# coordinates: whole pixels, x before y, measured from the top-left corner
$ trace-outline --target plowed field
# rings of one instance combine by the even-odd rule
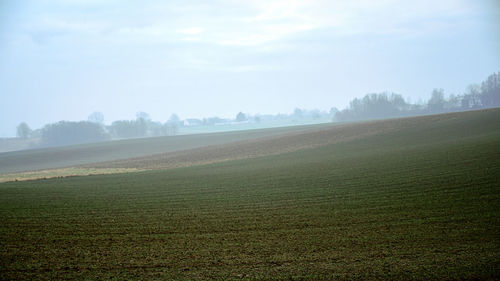
[[[228,147],[216,146],[183,153],[188,167],[167,169],[172,155],[167,154],[101,164],[109,169],[141,166],[151,170],[129,173],[0,183],[0,280],[52,279],[131,280],[330,280],[334,279],[393,280],[494,280],[500,279],[500,109],[490,110],[347,125],[341,128],[317,128],[310,134],[297,133],[232,144]]]

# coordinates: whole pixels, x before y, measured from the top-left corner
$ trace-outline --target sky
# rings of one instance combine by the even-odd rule
[[[106,125],[116,120],[134,120],[137,112],[147,112],[153,120],[164,122],[175,112],[182,119],[215,116],[233,119],[239,111],[251,114],[291,113],[296,108],[328,110],[332,107],[346,108],[351,100],[369,93],[392,92],[401,94],[412,103],[426,101],[434,88],[444,88],[446,94],[462,94],[470,84],[479,83],[495,72],[500,71],[500,0],[420,0],[416,1],[374,0],[260,0],[250,1],[228,0],[137,1],[99,0],[0,0],[0,137],[14,137],[18,123],[25,122],[33,129],[62,120],[74,121],[85,120],[94,111],[103,112]]]

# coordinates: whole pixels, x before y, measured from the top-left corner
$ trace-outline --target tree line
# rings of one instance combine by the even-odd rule
[[[500,72],[491,75],[479,85],[470,85],[464,94],[456,96],[452,95],[445,99],[444,89],[434,89],[430,98],[426,103],[414,104],[407,102],[400,94],[390,93],[378,93],[368,94],[362,98],[357,98],[351,101],[349,107],[340,111],[333,107],[328,113],[317,110],[308,111],[296,108],[292,114],[263,115],[252,117],[239,111],[234,120],[215,117],[201,119],[191,119],[181,120],[176,114],[172,114],[169,120],[164,123],[152,121],[149,115],[144,112],[137,113],[134,120],[117,120],[108,125],[104,125],[104,116],[100,111],[90,114],[87,121],[74,122],[70,121],[63,121],[46,125],[42,129],[33,130],[24,122],[17,127],[17,136],[23,139],[38,138],[40,146],[55,146],[104,141],[112,139],[120,139],[177,135],[180,126],[213,126],[227,124],[239,124],[249,122],[259,123],[287,118],[295,122],[304,118],[316,119],[333,118],[333,121],[350,121],[410,116],[451,112],[493,107],[500,107]]]
[[[104,125],[104,115],[100,112],[94,112],[88,116],[87,121],[81,121],[77,122],[69,121],[61,121],[51,124],[45,125],[42,129],[33,130],[24,122],[18,125],[17,130],[17,136],[22,139],[27,139],[31,138],[36,140],[38,145],[42,147],[66,145],[103,141],[115,139],[123,139],[147,137],[168,136],[176,135],[181,127],[217,126],[224,125],[238,125],[250,123],[272,122],[276,120],[290,120],[290,122],[296,122],[302,119],[320,119],[327,120],[334,116],[330,113],[317,110],[310,111],[297,108],[292,114],[262,115],[253,116],[240,112],[236,115],[234,119],[228,118],[211,117],[200,119],[189,118],[182,121],[176,114],[172,114],[169,120],[164,123],[152,121],[149,115],[143,111],[136,114],[136,119],[132,120],[121,120],[115,121],[108,125]]]
[[[173,135],[177,134],[178,128],[180,121],[177,115],[173,114],[169,120],[164,123],[152,121],[148,114],[143,112],[137,113],[135,120],[118,120],[107,126],[104,123],[104,115],[100,112],[94,112],[89,116],[87,121],[61,121],[46,125],[42,129],[33,130],[24,122],[18,125],[17,130],[17,136],[22,139],[35,138],[40,138],[40,146],[56,146],[105,141],[112,139],[121,139]]]
[[[390,93],[378,93],[368,94],[361,98],[357,98],[351,101],[349,107],[341,111],[336,112],[334,116],[334,121],[350,121],[411,116],[419,115],[432,114],[496,107],[500,107],[500,72],[491,74],[488,78],[479,85],[473,85],[469,86],[464,94],[460,95],[452,95],[448,98],[445,98],[444,89],[434,89],[429,100],[425,103],[421,104],[414,104],[407,102],[400,94]]]

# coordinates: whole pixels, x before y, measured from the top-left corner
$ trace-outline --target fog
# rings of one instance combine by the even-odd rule
[[[87,143],[136,138],[156,137],[244,130],[338,122],[347,122],[426,115],[500,107],[500,72],[492,74],[485,80],[480,83],[469,86],[464,94],[446,97],[444,89],[434,89],[431,98],[424,103],[412,103],[408,101],[400,94],[383,92],[367,94],[362,98],[354,98],[347,107],[341,110],[333,107],[328,111],[314,110],[308,110],[296,108],[292,114],[260,115],[253,115],[240,112],[233,118],[221,118],[216,116],[201,119],[193,118],[182,119],[176,114],[172,114],[167,122],[153,121],[147,112],[138,112],[135,119],[129,120],[117,120],[109,124],[104,123],[105,117],[103,113],[97,111],[90,114],[86,120],[76,122],[64,121],[48,124],[42,128],[33,130],[27,123],[23,122],[17,126],[17,138],[0,139],[0,152]]]
[[[2,103],[0,122],[0,137],[15,137],[22,121],[28,125],[29,138],[41,138],[46,125],[53,123],[52,130],[79,127],[79,131],[93,132],[90,141],[133,137],[169,135],[194,132],[193,124],[213,125],[212,130],[236,128],[228,126],[215,127],[215,124],[238,123],[240,128],[332,122],[337,108],[341,112],[336,121],[388,117],[378,113],[351,113],[367,94],[373,93],[364,102],[391,99],[393,92],[404,99],[404,113],[388,115],[399,116],[458,110],[466,107],[462,100],[469,94],[470,84],[484,81],[500,69],[499,4],[495,1],[334,1],[184,1],[180,2],[142,1],[133,4],[114,1],[2,1],[0,5],[0,96]],[[429,110],[428,101],[439,96],[434,89],[444,89],[442,100],[447,105],[434,110]],[[471,102],[466,108],[480,107],[484,104]],[[80,142],[72,140],[50,145]],[[246,118],[237,118],[240,111]],[[142,111],[148,116],[138,116]],[[303,117],[297,109],[306,113]]]

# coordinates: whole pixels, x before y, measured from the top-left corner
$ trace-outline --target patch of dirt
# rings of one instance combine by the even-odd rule
[[[140,171],[139,169],[131,168],[93,168],[71,167],[66,168],[56,169],[48,169],[35,171],[15,173],[0,175],[0,183],[4,182],[23,181],[44,179],[61,178],[77,176],[84,176],[106,174],[110,174],[127,173]]]

